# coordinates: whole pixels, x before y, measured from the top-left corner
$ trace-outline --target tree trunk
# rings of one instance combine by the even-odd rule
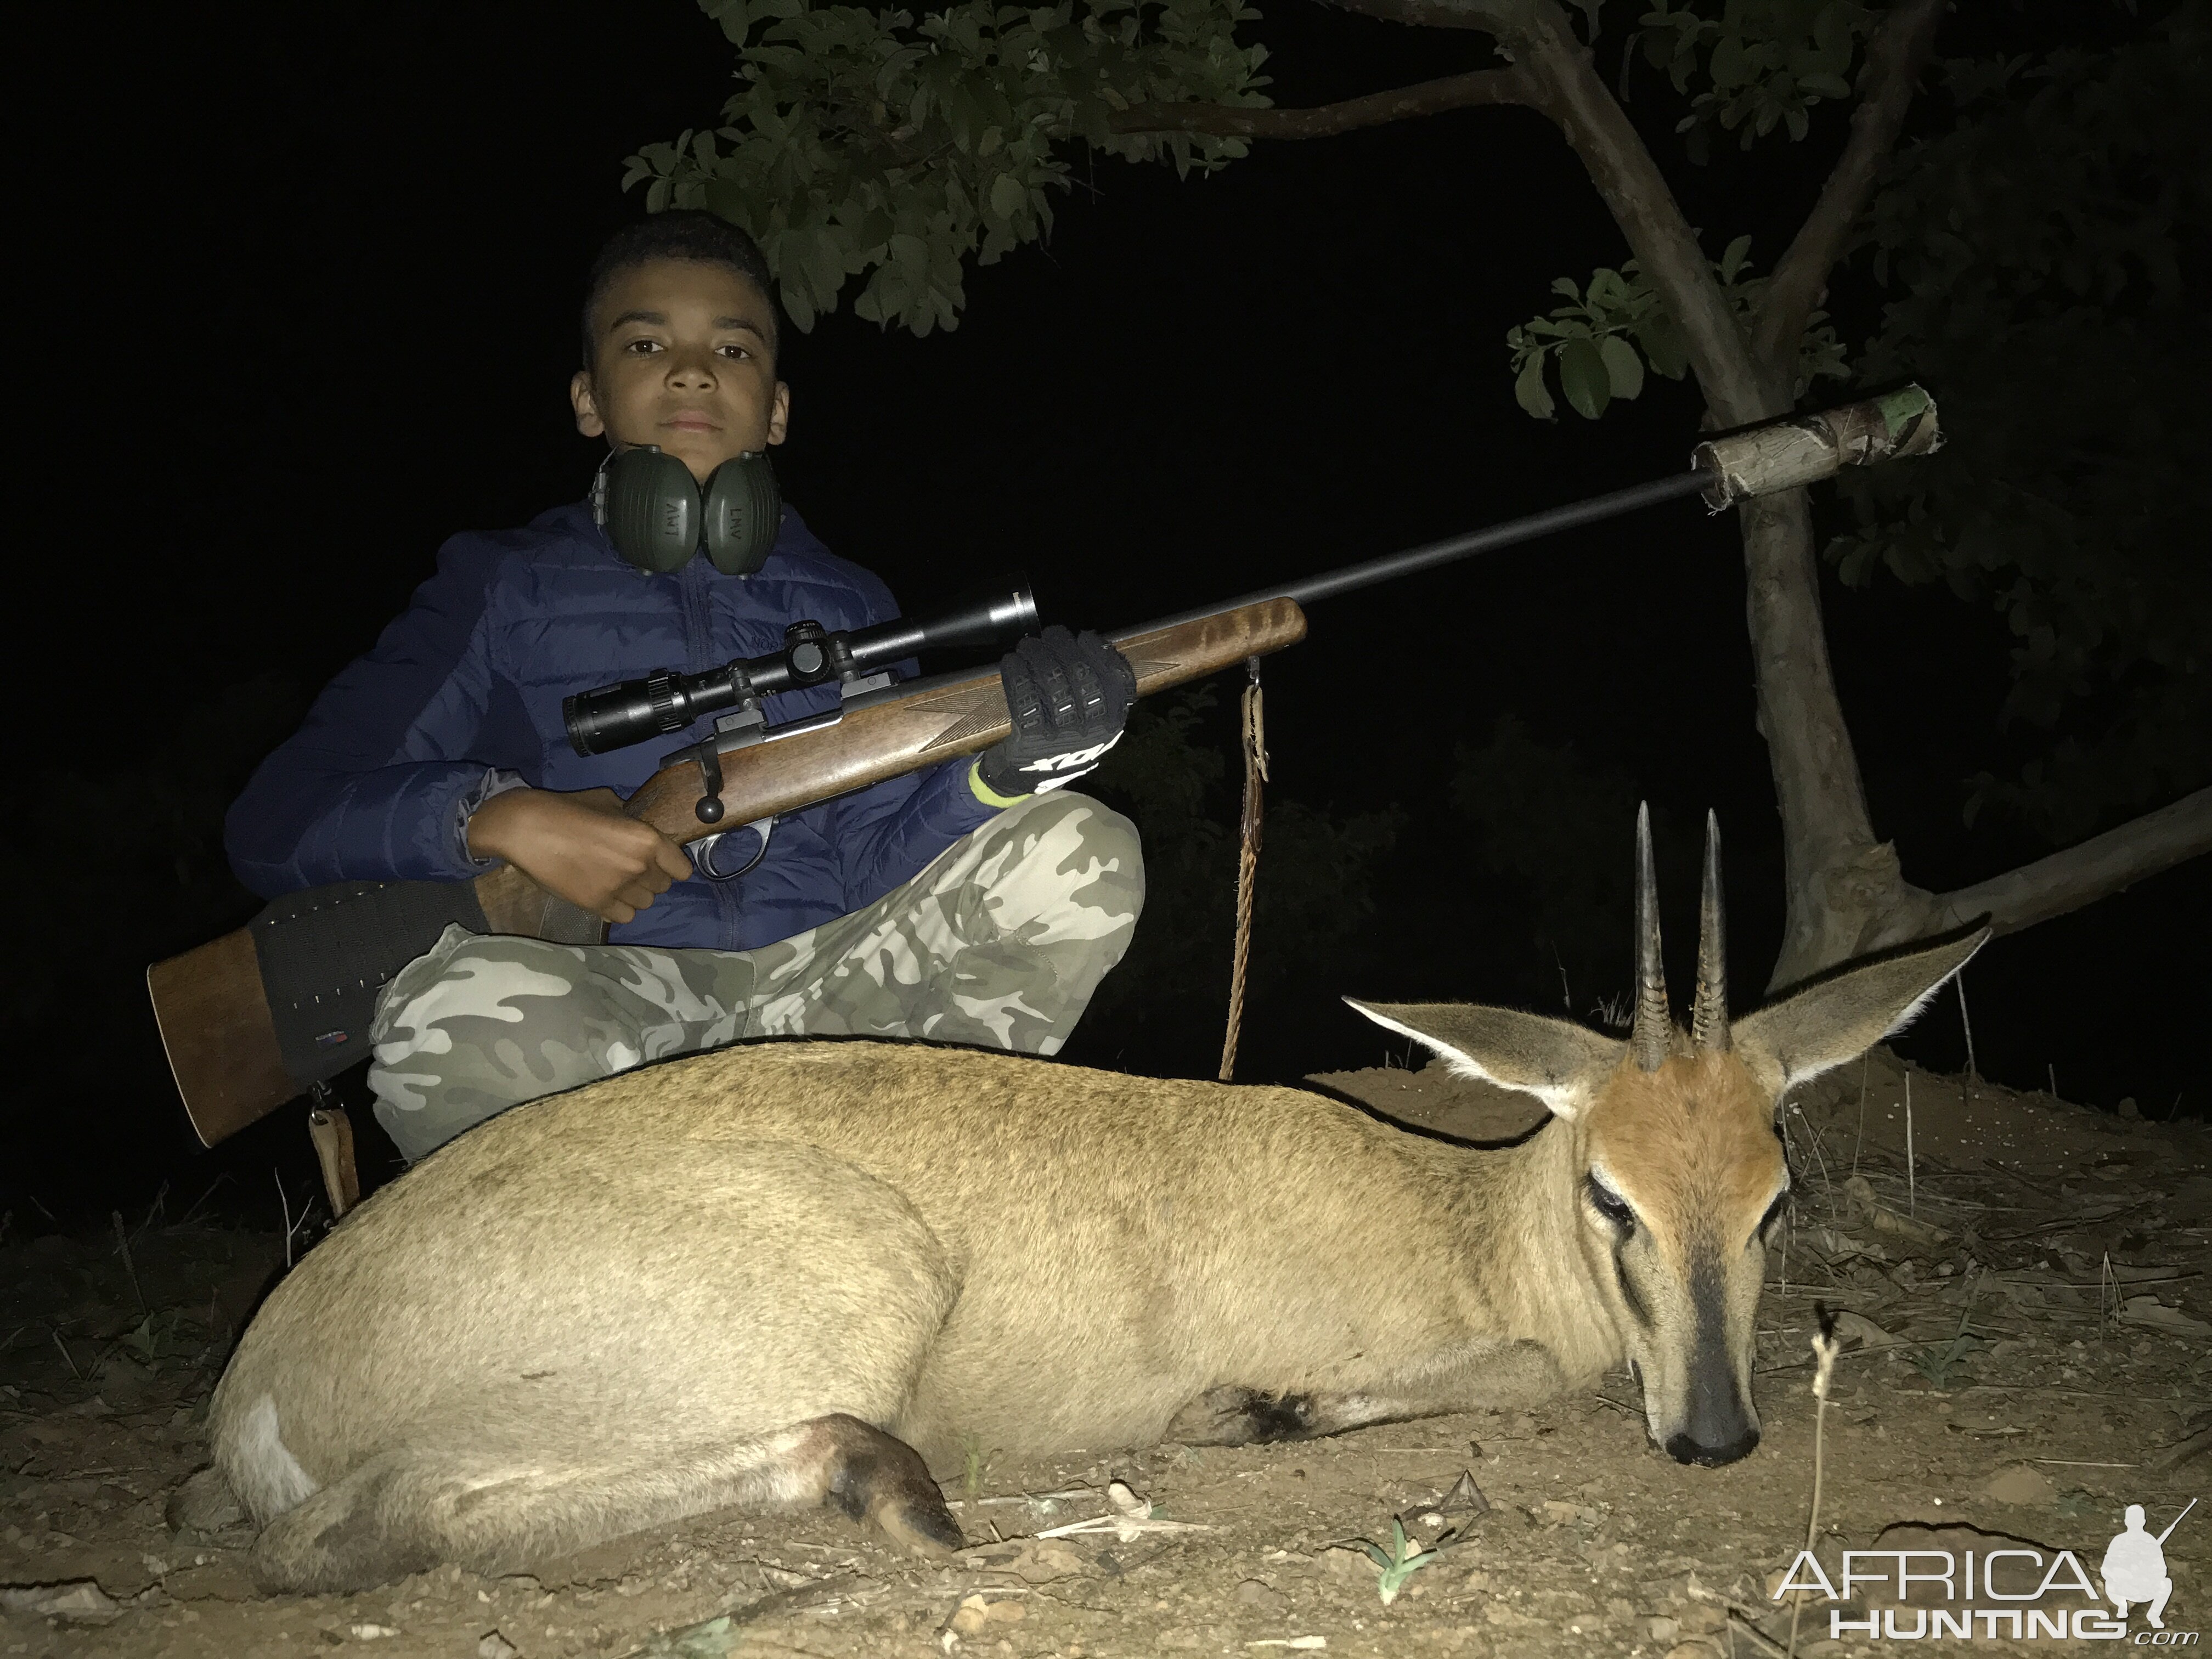
[[[1745,502],[1738,507],[1746,566],[1748,624],[1756,670],[1758,725],[1767,743],[1784,833],[1787,879],[1784,945],[1771,983],[1785,984],[1849,957],[1904,896],[1894,849],[1875,844],[1854,747],[1834,688],[1820,608],[1817,557],[1806,492],[1801,489]],[[1693,370],[1716,423],[1727,428],[1789,413],[1790,373],[1760,364],[1662,173],[1555,4],[1537,0],[1509,44],[1540,106],[1560,126],[1685,335]]]
[[[1786,915],[1784,945],[1768,988],[1793,984],[1844,960],[1987,915],[2000,933],[2077,908],[2212,848],[2212,789],[2056,855],[1954,894],[1936,895],[1905,881],[1895,848],[1875,839],[1850,736],[1836,694],[1821,617],[1817,556],[1807,494],[1801,488],[1738,506],[1747,574],[1747,614],[1757,678],[1757,725],[1767,744],[1785,847]],[[1849,143],[1811,213],[1777,266],[1755,340],[1738,322],[1666,180],[1555,0],[1329,0],[1347,9],[1406,23],[1484,30],[1497,36],[1514,70],[1460,78],[1480,86],[1451,92],[1454,101],[1528,102],[1559,125],[1679,327],[1712,422],[1724,429],[1749,425],[1790,412],[1799,337],[1899,131],[1932,47],[1946,0],[1897,0],[1870,42]],[[1339,125],[1360,125],[1389,100],[1375,97],[1344,106]],[[1409,90],[1433,101],[1447,82]]]
[[[1900,896],[1900,864],[1892,846],[1875,843],[1853,744],[1835,690],[1819,598],[1817,556],[1808,495],[1802,488],[1741,502],[1738,511],[1746,565],[1747,622],[1756,669],[1758,728],[1766,743],[1784,835],[1786,902],[1784,936],[1768,988],[1786,985],[1856,955]]]

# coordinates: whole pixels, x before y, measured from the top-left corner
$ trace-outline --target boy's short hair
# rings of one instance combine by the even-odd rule
[[[590,267],[581,317],[581,361],[586,374],[593,368],[597,342],[592,321],[596,308],[616,275],[655,259],[678,259],[719,265],[749,279],[770,302],[770,352],[780,358],[781,319],[772,273],[763,253],[750,234],[710,211],[678,209],[653,215],[618,229],[602,247]]]

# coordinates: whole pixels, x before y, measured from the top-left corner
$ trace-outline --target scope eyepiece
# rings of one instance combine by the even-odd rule
[[[702,712],[726,706],[735,698],[726,695],[716,702],[697,682],[720,678],[726,688],[729,672],[688,677],[662,668],[645,678],[628,681],[569,696],[563,702],[564,720],[572,746],[579,755],[597,755],[650,738],[682,732]]]

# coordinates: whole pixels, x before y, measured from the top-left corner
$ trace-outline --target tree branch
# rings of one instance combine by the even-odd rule
[[[1998,933],[2016,931],[2078,908],[2196,856],[2212,852],[2212,787],[2207,787],[2162,808],[2067,849],[1987,881],[1939,896],[1936,904],[1949,921],[1939,921],[1939,928],[1988,914]]]
[[[1502,37],[1539,108],[1559,127],[1682,333],[1692,368],[1718,426],[1746,425],[1788,412],[1790,380],[1778,386],[1755,357],[1667,180],[1571,27],[1557,0],[1526,0],[1523,14]]]
[[[1300,109],[1231,106],[1202,102],[1172,102],[1139,104],[1110,118],[1109,125],[1116,135],[1181,131],[1228,137],[1294,140],[1330,137],[1357,130],[1468,106],[1528,104],[1531,100],[1515,69],[1508,68],[1469,72],[1320,106]]]
[[[1812,210],[1774,270],[1753,328],[1753,350],[1769,373],[1790,381],[1800,340],[1855,222],[1864,209],[1884,161],[1895,146],[1919,77],[1933,52],[1937,27],[1948,0],[1899,0],[1884,18],[1869,44],[1849,140]]]

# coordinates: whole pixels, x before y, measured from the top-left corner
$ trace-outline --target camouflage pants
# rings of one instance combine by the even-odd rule
[[[1137,831],[1126,819],[1079,793],[1059,792],[1027,798],[948,848],[914,879],[860,910],[765,947],[741,952],[617,945],[572,946],[517,936],[479,936],[455,926],[393,979],[378,1002],[369,1081],[379,1119],[410,1162],[504,1109],[659,1059],[759,1036],[849,1035],[927,1038],[1046,1055],[1056,1052],[1130,939],[1145,890]]]

